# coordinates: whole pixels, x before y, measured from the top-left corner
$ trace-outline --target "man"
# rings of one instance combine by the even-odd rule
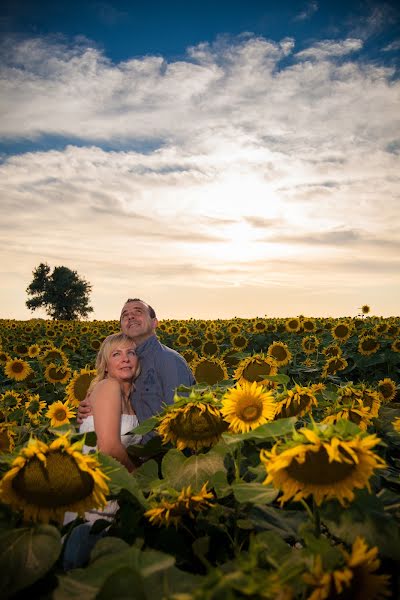
[[[191,386],[195,384],[195,379],[185,359],[174,350],[160,343],[155,333],[158,322],[154,309],[142,300],[136,298],[127,300],[122,309],[120,320],[121,330],[137,344],[136,351],[140,361],[140,374],[135,381],[135,387],[131,395],[131,403],[140,423],[160,412],[164,403],[172,405],[175,389],[180,385]],[[91,412],[89,403],[86,399],[81,404],[78,412],[79,420],[83,419]]]

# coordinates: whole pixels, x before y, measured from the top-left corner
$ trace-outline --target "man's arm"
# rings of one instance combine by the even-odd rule
[[[77,421],[79,425],[80,424],[84,421],[85,418],[92,414],[92,406],[90,400],[90,393],[88,393],[85,398],[85,399],[80,402],[78,409]]]
[[[174,397],[176,388],[182,385],[190,387],[196,384],[195,379],[186,361],[178,354],[168,354],[168,359],[163,361],[160,374],[163,391],[163,401],[167,404],[172,404]]]

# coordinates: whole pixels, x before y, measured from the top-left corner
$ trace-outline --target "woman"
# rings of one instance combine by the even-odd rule
[[[136,377],[141,373],[134,343],[129,337],[122,333],[118,333],[109,336],[104,340],[97,355],[96,364],[97,374],[89,387],[92,414],[86,418],[80,427],[80,433],[95,431],[97,436],[97,446],[98,450],[115,458],[120,462],[132,473],[135,467],[128,455],[126,448],[129,444],[140,443],[141,437],[127,434],[139,424],[130,402],[130,396]]]
[[[138,425],[138,421],[130,403],[130,395],[135,379],[140,374],[140,368],[135,349],[135,345],[131,338],[122,333],[118,333],[109,336],[104,340],[97,355],[96,364],[97,374],[90,387],[90,399],[92,407],[92,414],[86,418],[80,426],[80,433],[95,431],[97,436],[97,449],[115,458],[131,472],[136,468],[127,454],[126,446],[141,442],[141,436],[128,433]],[[118,508],[118,504],[116,500],[108,502],[104,510],[92,510],[85,513],[85,523],[74,528],[65,545],[63,560],[65,571],[83,565],[88,559],[90,551],[102,534],[90,535],[91,525],[98,519],[112,520]],[[77,518],[76,513],[65,512],[64,526]],[[84,452],[94,452],[93,448],[84,445]]]

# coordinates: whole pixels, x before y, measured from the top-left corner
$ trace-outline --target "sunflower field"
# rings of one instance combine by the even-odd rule
[[[85,599],[198,600],[264,599],[269,600],[383,600],[400,596],[400,318],[373,317],[365,310],[358,317],[328,318],[296,317],[217,320],[163,320],[156,331],[161,342],[183,354],[198,382],[191,388],[177,388],[174,403],[135,429],[149,441],[127,449],[137,468],[132,475],[113,458],[96,451],[96,433],[81,435],[76,421],[77,409],[95,375],[95,356],[106,335],[119,331],[119,321],[66,322],[35,319],[28,321],[0,320],[0,588],[1,598]],[[71,546],[84,531],[87,554],[79,557],[79,545]],[[101,511],[111,500],[118,510],[111,518]],[[99,518],[89,525],[85,520],[85,512],[99,510]]]

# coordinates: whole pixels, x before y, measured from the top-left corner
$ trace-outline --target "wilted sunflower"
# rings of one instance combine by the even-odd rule
[[[262,354],[258,354],[246,358],[241,361],[240,362],[234,374],[234,379],[238,380],[239,384],[246,381],[251,383],[255,382],[259,384],[269,384],[270,387],[272,383],[268,380],[268,376],[272,376],[278,374],[278,366],[273,358]]]
[[[229,377],[225,363],[222,359],[216,357],[210,358],[202,357],[196,359],[190,364],[195,378],[198,383],[207,383],[209,386],[228,379]]]
[[[359,340],[358,347],[358,352],[364,356],[368,356],[373,354],[377,352],[380,347],[378,340],[374,337],[369,335],[365,335]]]
[[[40,416],[42,416],[42,411],[47,405],[45,401],[41,400],[38,394],[34,394],[29,397],[25,404],[26,411],[32,423],[37,424],[39,421]]]
[[[291,333],[293,332],[297,332],[300,330],[301,326],[301,320],[298,318],[291,318],[286,320],[284,325],[287,332]]]
[[[68,436],[64,435],[59,437],[49,445],[37,439],[31,439],[11,464],[11,468],[0,481],[0,500],[14,509],[23,511],[25,520],[41,521],[46,523],[52,520],[61,522],[66,511],[71,511],[83,516],[85,511],[96,508],[104,508],[109,490],[106,481],[107,477],[100,469],[100,465],[95,455],[82,455],[83,440],[70,444]]]
[[[58,384],[56,383],[64,384],[70,379],[71,375],[71,370],[64,365],[56,365],[51,363],[46,366],[44,375],[46,379],[49,383]]]
[[[357,537],[353,543],[351,553],[347,552],[343,547],[337,547],[342,556],[340,562],[333,568],[324,568],[321,555],[316,555],[312,572],[303,574],[303,580],[310,588],[310,594],[306,600],[333,600],[337,599],[368,600],[383,600],[392,596],[389,588],[390,576],[375,574],[380,565],[377,546],[369,549],[363,537]]]
[[[314,388],[301,386],[296,383],[295,388],[288,390],[281,395],[285,396],[276,402],[276,406],[275,419],[280,418],[286,418],[296,416],[302,416],[311,411],[313,406],[318,406],[318,402],[315,396],[315,392]]]
[[[311,336],[306,336],[302,339],[301,344],[301,346],[303,350],[306,354],[311,354],[315,352],[320,342],[319,342],[318,338],[314,335],[309,335]]]
[[[344,321],[339,321],[336,325],[332,327],[331,331],[332,335],[335,339],[341,343],[347,341],[351,335],[352,331],[352,328],[350,324]]]
[[[392,379],[388,378],[384,378],[378,382],[377,386],[377,390],[381,400],[383,403],[387,403],[391,401],[396,397],[397,389],[397,385]]]
[[[360,434],[347,438],[334,426],[318,429],[316,425],[313,430],[304,428],[295,433],[293,441],[285,444],[281,441],[275,444],[271,451],[261,450],[260,458],[266,467],[267,477],[263,483],[272,484],[283,492],[280,501],[281,505],[290,500],[298,501],[311,495],[318,506],[324,501],[336,498],[344,507],[346,500],[353,501],[355,489],[369,488],[369,479],[375,469],[385,467],[386,463],[370,450],[381,441],[374,435],[364,436]]]
[[[222,405],[221,412],[225,419],[229,424],[229,429],[234,433],[245,433],[265,423],[274,419],[275,407],[273,393],[255,382],[251,383],[244,381],[242,384],[238,383],[235,387],[228,390],[222,399]]]
[[[190,485],[174,495],[170,493],[168,499],[164,497],[157,504],[153,503],[153,507],[145,512],[145,515],[153,525],[161,526],[165,525],[167,528],[171,523],[177,528],[183,517],[195,518],[197,514],[204,511],[208,508],[212,506],[213,494],[207,491],[207,482],[202,487],[199,492],[193,492]]]
[[[325,363],[321,372],[321,377],[324,378],[330,375],[334,375],[338,371],[344,370],[348,365],[347,360],[342,357],[333,357],[328,359]]]
[[[68,401],[74,406],[78,406],[81,401],[85,399],[89,386],[96,374],[96,369],[91,369],[84,368],[79,371],[74,372],[73,376],[66,388],[66,393]]]
[[[48,410],[44,415],[50,419],[51,419],[51,426],[54,427],[69,423],[71,418],[73,418],[76,416],[76,412],[72,408],[67,400],[66,402],[57,401],[53,403],[49,406]]]
[[[22,381],[26,379],[32,371],[31,367],[25,360],[18,358],[10,359],[6,363],[4,369],[5,375],[10,379],[17,381]]]
[[[16,435],[15,428],[17,424],[14,422],[10,422],[6,423],[0,423],[0,454],[4,453],[8,453],[12,452],[15,446],[14,439]]]
[[[284,366],[288,364],[292,358],[292,355],[287,346],[284,342],[275,341],[269,345],[266,353],[274,359],[277,366]]]
[[[187,398],[175,395],[174,404],[166,408],[164,412],[160,417],[160,423],[156,429],[162,438],[164,444],[170,442],[180,450],[190,448],[197,451],[203,448],[210,447],[218,442],[223,432],[227,430],[227,425],[223,419],[220,411],[216,405],[214,397],[210,394],[201,394],[193,390]]]
[[[395,352],[399,353],[400,351],[400,339],[398,338],[394,340],[391,345],[391,349]]]

